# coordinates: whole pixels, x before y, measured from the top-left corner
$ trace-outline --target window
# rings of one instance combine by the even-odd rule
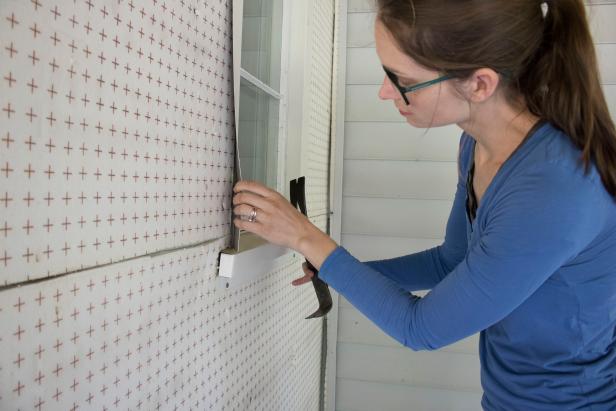
[[[237,146],[236,175],[238,179],[259,181],[276,190],[284,192],[286,177],[284,171],[284,132],[285,82],[282,69],[286,47],[283,43],[283,30],[285,15],[283,8],[284,0],[234,0],[233,34],[235,113]],[[252,259],[271,260],[287,251],[279,247],[272,246],[252,234],[243,232],[233,227],[233,250],[227,250],[221,255],[220,274],[224,276],[223,265],[239,265],[231,261],[239,254],[250,255]],[[254,248],[265,248],[259,252],[254,252]]]
[[[241,66],[240,75],[238,145],[241,178],[259,181],[277,190],[279,140],[281,96],[280,86],[282,37],[282,0],[244,0],[242,18]]]
[[[281,90],[283,0],[244,0],[234,2],[234,7],[241,6],[241,35],[239,82],[239,111],[236,116],[238,169],[237,174],[238,179],[259,181],[273,189],[280,190],[279,175],[284,174],[279,160],[280,148],[279,140],[282,136],[281,111],[283,94]],[[252,235],[234,230],[234,249],[239,250],[244,249],[242,239]],[[259,242],[252,239],[244,243],[252,247]],[[235,29],[233,35],[240,35]]]

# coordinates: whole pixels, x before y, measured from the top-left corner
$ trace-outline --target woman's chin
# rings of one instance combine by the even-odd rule
[[[407,123],[416,128],[424,128],[427,126],[422,122],[418,121],[415,117],[411,115],[406,115],[405,118]]]
[[[415,128],[423,129],[427,129],[439,127],[444,126],[450,124],[454,123],[446,123],[436,122],[431,119],[423,120],[425,119],[419,119],[412,115],[408,116],[405,116],[406,122],[410,125]]]

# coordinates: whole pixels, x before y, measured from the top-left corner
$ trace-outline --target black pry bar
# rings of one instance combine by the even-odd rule
[[[312,314],[305,319],[318,318],[324,316],[331,310],[333,304],[328,285],[318,277],[318,270],[306,259],[307,268],[315,273],[311,279],[319,304],[319,308]],[[292,205],[300,210],[303,215],[307,216],[305,186],[305,178],[303,176],[295,180],[291,180],[290,185],[290,201]]]

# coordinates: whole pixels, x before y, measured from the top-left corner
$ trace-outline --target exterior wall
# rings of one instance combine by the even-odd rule
[[[342,215],[342,244],[362,260],[386,258],[415,252],[440,244],[455,191],[457,147],[461,130],[451,127],[426,131],[414,129],[405,123],[390,102],[383,102],[378,99],[377,92],[384,76],[374,49],[373,26],[375,16],[373,0],[349,0],[347,20],[346,91]],[[437,352],[414,352],[401,346],[371,323],[345,300],[340,298],[337,355],[336,409],[341,411],[380,410],[457,411],[478,409],[481,396],[476,335]],[[591,20],[600,60],[604,87],[612,112],[616,116],[616,31],[612,23],[616,18],[616,1],[594,1],[590,6]]]
[[[0,210],[0,410],[230,409],[243,410],[318,410],[321,369],[322,322],[303,320],[317,306],[312,287],[293,288],[288,283],[300,275],[301,258],[291,253],[277,261],[276,270],[238,289],[223,289],[217,278],[217,254],[229,244],[234,134],[231,55],[231,1],[67,1],[5,1],[0,4]],[[309,202],[315,220],[324,227],[327,192],[320,167],[308,172]],[[314,127],[305,149],[317,165],[328,161],[322,147],[328,144],[323,128]],[[326,91],[306,104],[328,107],[323,101]],[[319,65],[332,64],[322,55]],[[308,74],[323,67],[307,68]],[[311,175],[319,184],[310,186]]]

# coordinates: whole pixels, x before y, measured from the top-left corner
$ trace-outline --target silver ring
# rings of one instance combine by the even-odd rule
[[[247,219],[247,221],[251,222],[255,222],[257,217],[257,209],[253,207],[253,208],[250,214]]]

